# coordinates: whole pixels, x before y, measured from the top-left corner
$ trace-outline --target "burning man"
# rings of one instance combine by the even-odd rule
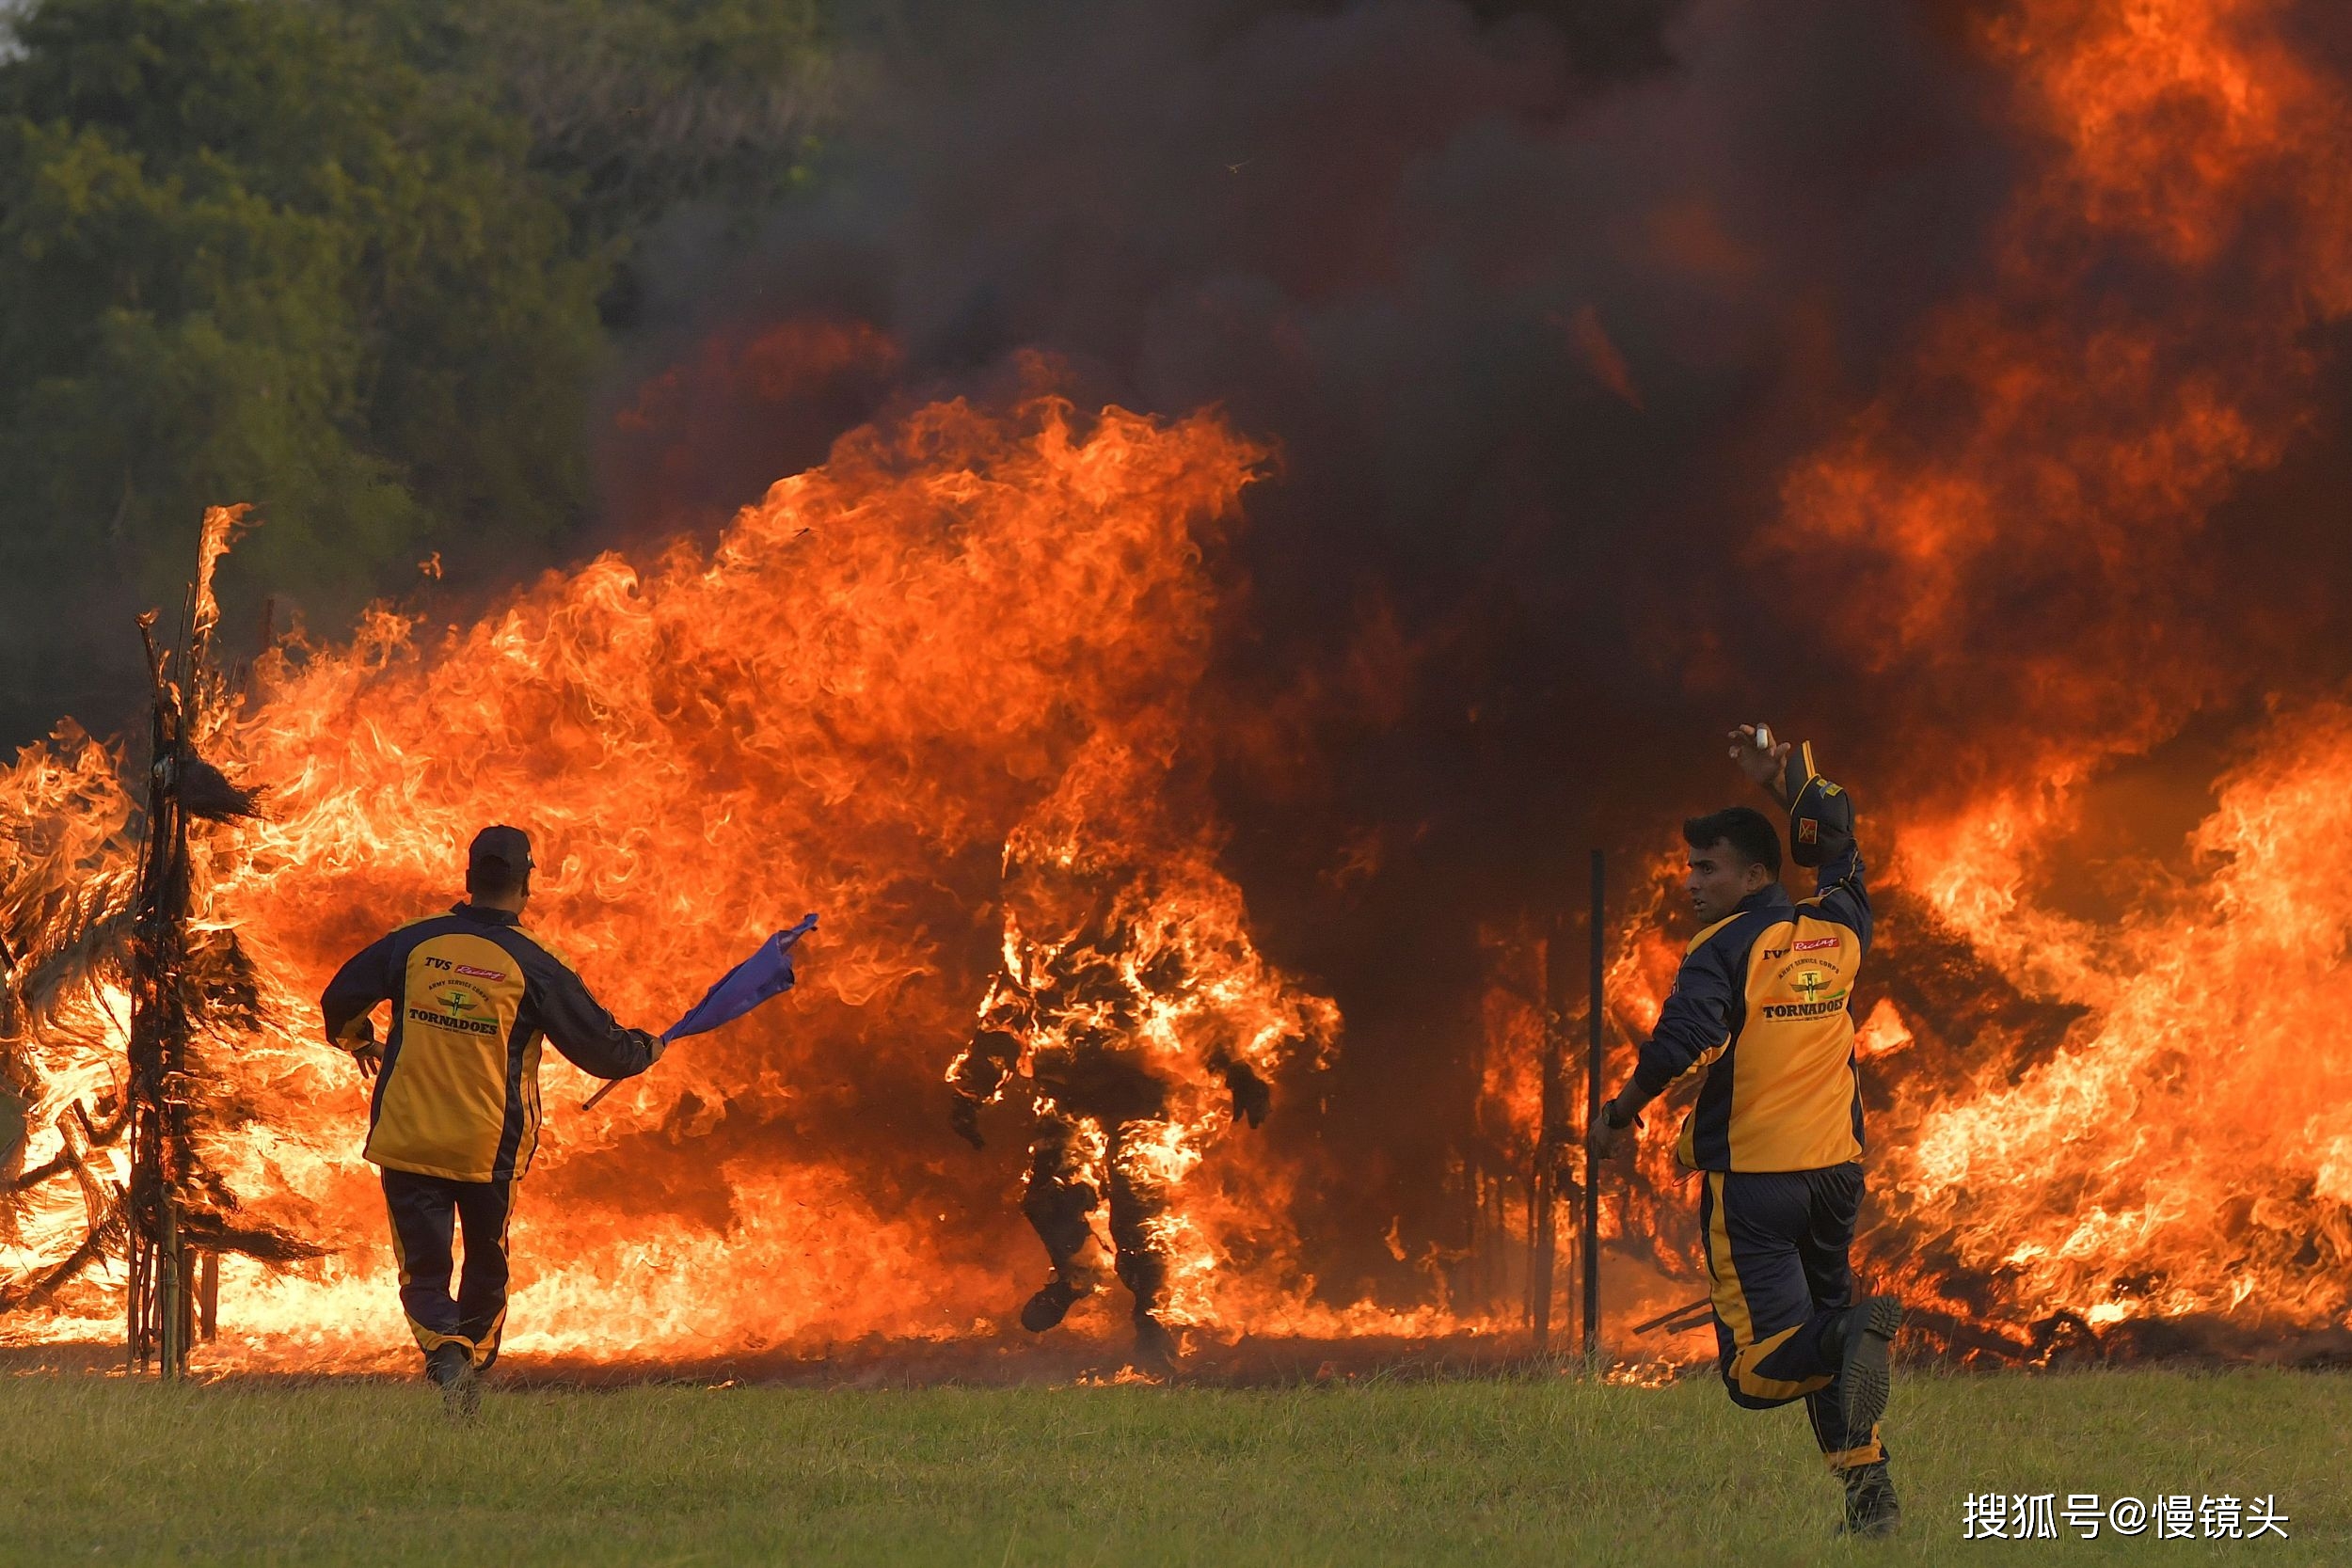
[[[1766,725],[1732,731],[1732,754],[1746,774],[1788,811],[1793,859],[1818,870],[1816,895],[1796,903],[1782,885],[1780,832],[1760,812],[1736,806],[1685,822],[1689,893],[1701,927],[1628,1085],[1605,1104],[1589,1138],[1604,1158],[1645,1105],[1692,1070],[1704,1069],[1695,1103],[1683,1121],[1677,1153],[1685,1165],[1703,1172],[1698,1212],[1723,1376],[1734,1402],[1764,1409],[1804,1399],[1819,1446],[1845,1484],[1845,1530],[1868,1537],[1893,1533],[1899,1513],[1878,1425],[1889,1399],[1890,1345],[1903,1316],[1894,1296],[1854,1298],[1848,1256],[1863,1186],[1863,1116],[1849,1001],[1873,926],[1849,795],[1815,771],[1810,746],[1775,745]]]
[[[1020,1322],[1033,1334],[1051,1330],[1099,1283],[1090,1220],[1106,1189],[1116,1275],[1132,1294],[1136,1363],[1157,1370],[1174,1366],[1177,1345],[1160,1315],[1169,1270],[1164,1234],[1168,1167],[1182,1142],[1170,1100],[1197,1097],[1201,1074],[1230,1097],[1232,1118],[1260,1126],[1271,1104],[1270,1087],[1235,1049],[1197,1037],[1216,1035],[1214,1020],[1171,1024],[1174,998],[1192,989],[1184,942],[1163,942],[1152,953],[1136,953],[1139,930],[1166,929],[1149,871],[1106,857],[1017,844],[1008,856],[1005,966],[987,992],[974,1038],[950,1068],[951,1124],[975,1148],[983,1146],[978,1109],[996,1099],[1018,1070],[1034,1078],[1034,1126],[1023,1208],[1048,1254],[1055,1274],[1023,1307]]]
[[[568,966],[521,926],[533,866],[527,834],[513,827],[492,825],[472,840],[466,877],[469,902],[396,929],[344,963],[321,998],[326,1035],[375,1080],[365,1158],[379,1166],[400,1272],[402,1303],[432,1379],[453,1415],[470,1416],[478,1406],[480,1377],[496,1360],[506,1306],[508,1229],[515,1184],[531,1164],[541,1119],[538,1073],[542,1036],[584,1070],[608,1079],[640,1074],[663,1053],[660,1038],[618,1025]],[[453,1223],[463,1226],[465,1264],[456,1296],[451,1296]],[[392,1004],[389,1031],[379,1048],[371,1011],[386,1000]]]

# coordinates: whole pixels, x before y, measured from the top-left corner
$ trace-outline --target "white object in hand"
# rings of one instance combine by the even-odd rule
[[[1757,750],[1768,752],[1772,750],[1774,742],[1768,724],[1759,721],[1754,727],[1755,745]]]

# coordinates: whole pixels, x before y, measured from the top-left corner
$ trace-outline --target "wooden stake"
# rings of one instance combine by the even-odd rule
[[[201,1253],[198,1285],[199,1339],[209,1344],[215,1338],[217,1327],[219,1286],[219,1254],[209,1250]]]
[[[193,1258],[183,1250],[180,1230],[179,1186],[189,1165],[189,1115],[183,1086],[190,1025],[184,988],[191,893],[186,820],[180,793],[194,753],[194,726],[205,673],[196,626],[196,589],[191,585],[185,597],[180,642],[156,667],[147,800],[147,833],[134,911],[132,943],[132,1018],[128,1044],[129,1170],[125,1212],[131,1279],[126,1357],[135,1370],[154,1362],[167,1379],[184,1372],[194,1321]],[[139,624],[152,661],[151,615]]]
[[[160,1278],[160,1302],[156,1336],[159,1373],[167,1380],[176,1379],[184,1369],[186,1348],[182,1331],[183,1291],[183,1276],[174,1205],[167,1196],[162,1205],[161,1232],[155,1266]]]

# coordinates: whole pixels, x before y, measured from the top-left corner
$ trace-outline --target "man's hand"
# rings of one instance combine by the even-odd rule
[[[1786,759],[1792,749],[1788,742],[1779,741],[1767,745],[1758,742],[1769,737],[1769,727],[1762,725],[1742,725],[1729,732],[1730,753],[1745,776],[1754,784],[1780,799]]]
[[[982,1148],[985,1145],[978,1119],[979,1101],[961,1094],[952,1095],[949,1120],[951,1129],[976,1149]]]
[[[373,1081],[381,1070],[382,1061],[381,1048],[376,1041],[372,1019],[364,1014],[346,1024],[337,1042],[353,1059],[365,1082]]]
[[[1617,1100],[1613,1097],[1602,1105],[1600,1114],[1592,1123],[1587,1132],[1587,1144],[1597,1157],[1603,1160],[1611,1159],[1623,1148],[1630,1148],[1632,1141],[1628,1135],[1631,1128],[1638,1124],[1638,1116],[1627,1116],[1620,1107]],[[1612,1125],[1612,1117],[1623,1117],[1624,1126]]]
[[[666,1053],[670,1042],[665,1037],[657,1035],[650,1037],[651,1042],[648,1068],[660,1060]]]

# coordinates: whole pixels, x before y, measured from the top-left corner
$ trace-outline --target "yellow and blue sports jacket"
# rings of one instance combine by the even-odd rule
[[[633,1076],[649,1067],[656,1052],[652,1036],[623,1027],[593,998],[576,974],[506,911],[460,903],[448,912],[402,927],[345,962],[326,990],[321,1004],[328,1039],[345,1050],[365,1044],[373,1034],[368,1015],[379,1001],[392,1002],[392,1019],[372,1102],[365,1158],[382,1167],[469,1182],[507,1181],[528,1171],[541,1123],[538,1074],[542,1037],[586,1071],[607,1079]]]
[[[1684,1120],[1677,1151],[1684,1165],[1709,1171],[1782,1172],[1821,1169],[1860,1158],[1865,1135],[1850,1001],[1871,934],[1872,916],[1852,830],[1851,798],[1815,771],[1809,743],[1789,758],[1788,779],[1795,858],[1818,865],[1816,895],[1798,902],[1777,881],[1751,895],[1731,914],[1693,938],[1651,1037],[1641,1046],[1632,1083],[1645,1101],[1696,1068],[1706,1072],[1697,1101]]]

